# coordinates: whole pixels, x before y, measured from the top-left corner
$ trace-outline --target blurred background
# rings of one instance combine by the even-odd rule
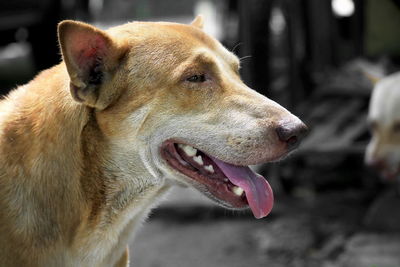
[[[170,21],[188,23],[199,13],[205,16],[205,31],[214,36],[242,59],[241,76],[249,86],[283,105],[301,118],[310,127],[310,133],[297,152],[284,161],[255,168],[270,181],[275,193],[275,205],[271,215],[261,220],[254,219],[250,212],[232,212],[219,207],[190,189],[176,189],[162,205],[154,211],[131,246],[132,266],[168,267],[173,266],[199,266],[340,267],[400,267],[400,201],[398,184],[384,182],[375,171],[366,167],[363,159],[366,145],[370,138],[366,118],[371,91],[376,80],[400,69],[400,0],[143,0],[15,0],[0,2],[0,88],[2,94],[30,80],[37,72],[60,62],[56,36],[56,24],[63,19],[79,19],[103,28],[135,20]]]

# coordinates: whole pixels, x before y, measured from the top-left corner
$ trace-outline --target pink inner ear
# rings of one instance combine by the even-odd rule
[[[71,53],[73,58],[75,62],[79,68],[86,69],[92,67],[98,58],[101,58],[106,52],[107,47],[105,38],[97,33],[79,32],[74,35],[70,40],[71,46]]]

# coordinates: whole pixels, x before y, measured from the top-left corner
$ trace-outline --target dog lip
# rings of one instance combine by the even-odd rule
[[[188,177],[191,184],[201,192],[212,199],[226,207],[231,208],[239,208],[250,207],[254,216],[259,219],[268,215],[272,210],[274,199],[272,190],[269,184],[264,177],[254,172],[247,166],[241,166],[230,164],[212,156],[208,155],[194,147],[172,142],[165,142],[161,149],[161,155],[171,167]],[[212,166],[213,171],[209,171],[204,166]]]
[[[176,145],[184,143],[170,140],[164,142],[161,146],[161,156],[172,168],[189,178],[188,182],[194,185],[194,187],[213,200],[227,208],[248,208],[248,203],[245,194],[238,196],[233,193],[233,187],[235,187],[212,160],[209,156],[202,151],[198,150],[205,160],[206,165],[211,164],[213,166],[215,173],[211,174],[207,174],[200,170],[199,166],[192,162],[189,162],[183,159],[184,155],[179,154]]]
[[[209,157],[211,156],[212,157],[217,158],[227,163],[238,166],[243,166],[255,165],[263,163],[273,162],[281,159],[286,156],[287,156],[288,153],[284,153],[275,157],[267,159],[261,159],[261,160],[245,162],[244,160],[237,160],[225,158],[220,157],[206,150],[207,149],[200,148],[185,141],[182,141],[178,139],[170,139],[166,141],[164,141],[161,145],[161,149],[165,148],[167,146],[172,144],[183,145],[187,145],[197,149],[199,151]]]

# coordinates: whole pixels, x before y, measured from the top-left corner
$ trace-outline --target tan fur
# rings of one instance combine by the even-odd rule
[[[11,92],[0,104],[0,266],[127,266],[128,256],[126,248],[129,239],[154,205],[175,184],[191,185],[188,178],[169,167],[159,155],[160,144],[171,137],[195,145],[200,149],[232,164],[254,164],[276,159],[286,153],[286,147],[278,141],[274,129],[280,120],[299,120],[282,107],[245,86],[238,75],[239,60],[219,43],[201,31],[202,19],[197,19],[194,26],[169,23],[133,22],[104,31],[80,22],[64,21],[59,26],[59,38],[64,61],[58,65],[41,73],[29,83]],[[91,50],[80,58],[83,46],[102,50],[99,58],[104,76],[100,86],[91,86],[87,81],[85,56],[90,57]],[[184,81],[187,76],[205,72],[213,79],[203,84],[195,84]],[[88,37],[100,38],[101,43],[92,43]]]

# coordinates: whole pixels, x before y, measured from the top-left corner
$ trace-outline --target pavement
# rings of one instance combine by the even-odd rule
[[[265,218],[260,220],[255,219],[250,212],[232,212],[219,207],[192,189],[176,189],[171,195],[169,200],[156,209],[131,244],[132,266],[139,267],[176,267],[183,266],[198,267],[202,266],[235,267],[245,266],[292,267],[400,267],[400,232],[396,229],[381,229],[385,222],[392,226],[393,221],[380,216],[381,223],[377,229],[368,218],[374,216],[373,211],[385,209],[393,214],[397,212],[399,206],[395,207],[387,203],[399,203],[400,199],[395,194],[385,191],[371,201],[363,191],[339,191],[326,193],[310,197],[277,197],[273,212]]]

